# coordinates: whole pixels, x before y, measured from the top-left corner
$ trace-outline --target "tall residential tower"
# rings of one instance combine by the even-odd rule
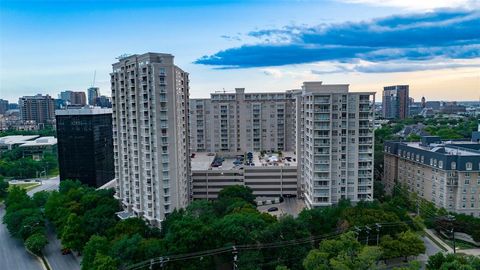
[[[188,205],[190,196],[190,168],[188,115],[189,101],[189,83],[188,74],[174,64],[174,58],[171,54],[151,53],[120,57],[118,62],[113,64],[113,70],[111,77],[113,112],[113,125],[115,176],[117,180],[116,195],[121,201],[126,211],[130,213],[148,220],[151,224],[160,226],[165,217],[176,208],[182,208]]]
[[[349,199],[353,202],[373,199],[373,148],[374,92],[348,92],[348,85],[324,85],[320,82],[304,82],[302,89],[302,93],[297,96],[297,144],[297,153],[299,173],[299,177],[307,205],[311,207],[332,205],[343,199]]]
[[[409,91],[409,85],[396,85],[394,86],[388,86],[384,87],[382,102],[383,117],[389,119],[404,119],[409,117],[409,108],[410,104]]]
[[[55,107],[54,100],[51,96],[47,95],[44,96],[40,94],[33,96],[24,96],[19,99],[20,114],[23,121],[34,121],[37,123],[49,123],[53,121],[55,117]]]

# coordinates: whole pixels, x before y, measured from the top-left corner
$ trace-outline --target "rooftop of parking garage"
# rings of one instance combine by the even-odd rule
[[[191,168],[193,171],[206,170],[231,170],[240,169],[247,166],[253,166],[244,164],[236,165],[233,162],[237,160],[234,155],[230,156],[222,156],[218,154],[214,153],[206,152],[195,152],[194,158],[191,158]],[[262,157],[260,156],[260,152],[253,153],[253,157],[252,161],[255,167],[260,167],[297,166],[297,162],[295,154],[292,152],[283,152],[283,153],[281,158],[277,153],[270,154],[266,154]],[[222,158],[226,159],[222,162],[222,166],[216,167],[211,166],[215,158],[216,157]],[[286,160],[290,157],[290,161]]]

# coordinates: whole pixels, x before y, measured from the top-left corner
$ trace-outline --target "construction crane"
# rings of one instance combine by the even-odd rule
[[[94,70],[94,74],[92,84],[91,88],[92,87],[96,86],[95,85],[96,75],[96,70]]]
[[[226,91],[224,87],[223,90],[216,90],[215,93],[222,93],[233,92],[235,91]]]

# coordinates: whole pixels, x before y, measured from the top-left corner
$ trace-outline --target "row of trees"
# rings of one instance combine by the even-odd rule
[[[95,270],[123,269],[139,262],[162,256],[166,259],[174,255],[210,250],[221,250],[221,252],[208,252],[204,257],[169,261],[161,267],[157,264],[153,269],[215,269],[221,267],[231,267],[233,258],[232,249],[221,249],[234,246],[238,247],[238,269],[276,269],[280,270],[311,269],[374,269],[382,266],[382,262],[393,258],[415,256],[425,252],[424,244],[414,231],[422,228],[422,221],[410,217],[407,211],[415,205],[414,200],[403,192],[397,192],[385,202],[360,202],[354,207],[346,200],[333,207],[304,210],[295,218],[288,216],[279,218],[257,211],[251,189],[241,186],[232,186],[221,191],[217,201],[196,200],[186,208],[172,212],[162,224],[161,230],[147,226],[143,220],[136,218],[117,220],[115,213],[120,210],[111,190],[98,190],[82,185],[77,181],[62,181],[59,190],[51,193],[39,192],[30,199],[22,189],[13,187],[6,200],[7,210],[4,220],[12,235],[25,241],[27,248],[38,254],[46,243],[43,209],[47,218],[53,222],[64,247],[83,254],[82,269]],[[470,259],[455,259],[462,263],[475,263]],[[417,269],[416,264],[407,269]],[[451,259],[443,259],[447,263],[451,263]],[[379,228],[373,224],[383,224]]]
[[[9,177],[20,179],[32,178],[37,177],[39,172],[45,171],[49,174],[58,170],[58,160],[56,154],[52,153],[45,153],[42,159],[38,161],[34,160],[30,157],[24,157],[21,148],[16,148],[11,150],[3,152],[0,159],[0,176]]]
[[[28,196],[25,190],[14,185],[9,191],[5,200],[6,212],[3,221],[12,236],[24,241],[26,248],[39,256],[44,246],[48,243],[45,230],[45,219],[41,210],[46,202],[48,195],[46,192],[40,192],[35,194],[32,198]]]
[[[416,255],[423,252],[423,242],[411,230],[415,229],[406,211],[397,208],[395,203],[361,203],[353,206],[346,200],[334,207],[303,210],[297,219],[289,216],[278,219],[268,214],[257,211],[251,189],[241,186],[232,186],[221,191],[217,201],[196,200],[186,208],[172,212],[162,224],[162,230],[151,228],[142,220],[134,218],[118,221],[114,213],[119,210],[117,201],[113,199],[111,191],[91,189],[73,181],[63,181],[58,192],[52,192],[45,205],[45,214],[55,225],[64,247],[83,253],[82,269],[102,270],[124,268],[130,265],[159,256],[167,257],[175,255],[234,246],[240,247],[237,262],[240,269],[274,269],[279,266],[288,269],[304,269],[306,263],[311,266],[318,262],[322,262],[322,269],[338,269],[334,267],[341,258],[339,254],[323,254],[331,246],[332,251],[347,252],[343,254],[357,254],[358,258],[345,264],[346,269],[367,269],[381,259],[386,260],[394,257]],[[193,259],[168,262],[162,269],[214,269],[218,267],[232,265],[233,254],[229,251]],[[336,239],[325,241],[318,241],[325,235],[339,235],[343,232],[352,231],[354,227],[358,228],[356,235],[351,232]],[[355,250],[339,250],[343,242],[351,241],[353,236],[356,242]],[[368,232],[364,227],[376,223],[387,224],[378,231]],[[313,251],[315,260],[308,262],[302,260]],[[380,240],[378,246],[372,247],[376,242],[377,233]],[[318,257],[319,253],[323,253],[321,261]],[[372,236],[367,240],[369,232]],[[365,268],[357,268],[362,264]]]
[[[31,135],[50,136],[56,136],[56,132],[54,128],[51,126],[47,126],[43,129],[37,130],[5,130],[0,132],[0,137],[8,136],[13,135]]]

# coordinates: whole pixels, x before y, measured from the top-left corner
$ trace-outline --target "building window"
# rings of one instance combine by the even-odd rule
[[[451,168],[452,170],[456,170],[456,162],[451,162]]]
[[[439,163],[439,168],[443,168],[443,161],[439,161],[439,162],[438,165]]]
[[[465,185],[469,185],[470,183],[470,179],[465,179]]]
[[[472,163],[471,162],[467,162],[466,165],[466,170],[472,170]]]
[[[430,165],[433,166],[433,158],[430,158]]]

